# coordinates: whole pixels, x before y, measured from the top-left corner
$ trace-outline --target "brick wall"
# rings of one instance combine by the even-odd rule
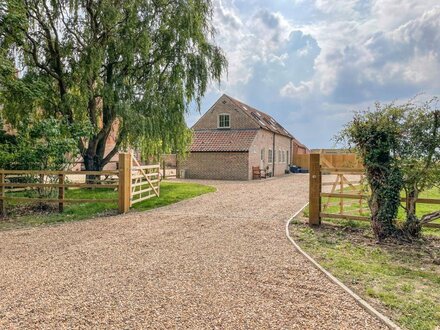
[[[197,179],[241,180],[252,180],[252,167],[261,165],[264,168],[269,165],[269,172],[273,172],[273,165],[268,162],[268,150],[273,148],[273,133],[265,130],[260,130],[255,139],[248,153],[246,152],[199,152],[191,153],[186,160],[182,161],[179,167],[186,170],[186,178]],[[275,170],[274,175],[277,176],[284,175],[286,167],[290,162],[291,153],[290,148],[291,143],[289,138],[281,135],[275,134],[275,151],[276,153],[274,166]],[[260,163],[261,151],[264,148],[264,161]],[[284,161],[279,156],[279,151],[285,152]]]
[[[237,110],[234,104],[226,96],[222,96],[214,105],[211,109],[207,111],[193,127],[194,130],[209,129],[218,129],[218,114],[230,114],[230,129],[248,129],[259,128],[259,126],[246,114],[242,110]]]
[[[196,152],[190,154],[186,160],[180,162],[179,169],[186,169],[186,178],[195,179],[207,179],[230,180],[249,180],[248,165],[249,157],[247,152]]]
[[[250,174],[249,178],[252,179],[252,170],[251,172],[253,166],[261,166],[265,168],[269,166],[268,172],[272,173],[273,169],[273,164],[268,162],[268,149],[273,150],[273,140],[274,136],[273,133],[266,130],[261,129],[257,135],[251,148],[249,154],[249,168]],[[275,170],[274,175],[276,176],[283,175],[287,166],[290,162],[290,138],[277,134],[275,134],[275,149],[276,153],[274,166]],[[264,160],[265,161],[261,162],[261,150],[264,149]],[[284,161],[279,156],[279,151],[284,152]]]
[[[300,154],[309,154],[310,152],[304,147],[299,145],[294,141],[292,139],[292,145],[293,155]]]

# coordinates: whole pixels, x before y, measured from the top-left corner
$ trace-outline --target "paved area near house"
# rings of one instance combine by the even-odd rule
[[[296,175],[281,178],[249,182],[207,182],[217,187],[217,192],[157,210],[35,229],[0,232],[0,328],[44,329],[105,328],[129,329],[140,328],[163,329],[175,328],[262,329],[370,329],[383,328],[380,323],[358,306],[353,299],[328,280],[295,251],[285,236],[284,227],[286,220],[307,202],[308,175]]]

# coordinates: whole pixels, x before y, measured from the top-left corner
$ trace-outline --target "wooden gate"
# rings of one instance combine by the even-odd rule
[[[344,173],[340,173],[336,172],[335,175],[335,180],[331,182],[322,182],[322,187],[331,186],[330,194],[338,193],[338,195],[346,193],[345,188],[349,188],[347,189],[350,194],[359,194],[359,199],[354,202],[348,201],[344,201],[344,198],[342,197],[337,201],[332,202],[331,197],[327,197],[326,201],[322,206],[322,212],[326,212],[330,207],[334,206],[338,206],[339,210],[339,214],[344,214],[344,206],[350,206],[356,205],[359,207],[354,209],[345,210],[345,212],[352,213],[358,213],[362,216],[365,209],[365,204],[362,197],[365,188],[364,183],[364,174],[360,173],[355,179],[351,178]],[[327,170],[331,170],[328,167]]]
[[[133,165],[131,169],[131,187],[130,202],[130,206],[132,205],[154,197],[160,197],[160,165],[142,165],[138,162],[136,158],[132,156]]]

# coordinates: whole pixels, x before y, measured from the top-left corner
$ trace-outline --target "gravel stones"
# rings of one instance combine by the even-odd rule
[[[283,329],[378,329],[384,327],[354,302],[352,298],[331,282],[296,252],[286,238],[284,232],[285,221],[307,202],[308,175],[291,175],[287,177],[247,182],[203,182],[216,186],[217,192],[151,211],[32,229],[0,232],[0,328],[45,329],[115,328],[120,329],[146,328],[159,329],[179,328],[250,329],[274,328]]]

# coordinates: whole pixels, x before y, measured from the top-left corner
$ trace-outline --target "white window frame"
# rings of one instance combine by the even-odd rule
[[[273,162],[273,151],[272,149],[268,149],[268,164],[272,164]]]
[[[278,151],[278,163],[282,163],[282,152],[280,148]]]
[[[260,151],[260,160],[264,162],[265,160],[266,155],[265,150],[265,148],[262,148]]]
[[[227,129],[231,127],[230,124],[231,126],[231,118],[230,114],[226,113],[222,113],[218,115],[217,120],[217,128],[222,129]],[[221,120],[221,116],[227,116],[228,118],[228,126],[220,126]]]

